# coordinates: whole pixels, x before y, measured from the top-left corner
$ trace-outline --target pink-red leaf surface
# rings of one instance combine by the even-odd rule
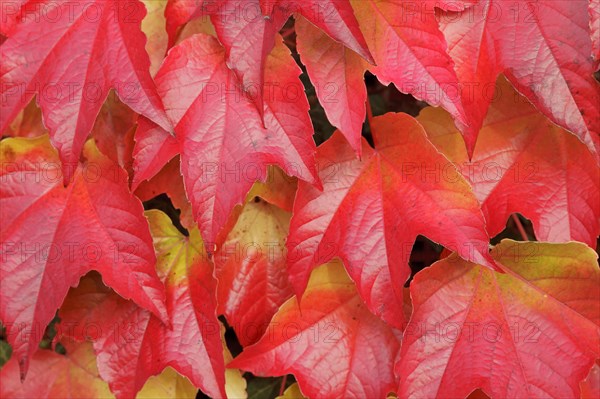
[[[216,315],[215,281],[212,275],[212,264],[208,260],[197,229],[190,231],[190,237],[183,236],[173,225],[166,214],[152,209],[145,214],[149,220],[158,259],[157,270],[166,288],[166,303],[170,327],[164,324],[152,314],[110,292],[94,292],[92,283],[77,289],[69,296],[69,304],[61,309],[60,316],[66,326],[74,326],[75,338],[81,338],[82,331],[78,327],[92,324],[102,326],[101,334],[93,338],[95,350],[98,356],[98,366],[101,377],[108,382],[112,392],[119,398],[133,397],[142,387],[148,378],[161,372],[165,367],[170,366],[189,379],[193,384],[212,397],[225,397],[224,363],[219,324]],[[81,308],[81,303],[87,304],[88,308]]]
[[[298,76],[300,72],[283,43],[279,42],[268,60],[265,73],[268,81],[272,83],[269,96],[265,98],[264,117],[265,128],[256,107],[240,88],[235,75],[226,65],[224,50],[214,37],[198,34],[186,40],[171,50],[156,78],[157,85],[175,129],[181,152],[181,165],[188,197],[192,203],[195,217],[206,243],[213,243],[235,205],[242,202],[255,180],[266,180],[267,164],[277,164],[288,174],[313,183],[317,182],[314,158],[315,145],[312,136],[312,126],[308,113],[309,106]]]
[[[366,70],[372,71],[384,84],[394,83],[400,91],[411,94],[436,106],[441,105],[459,120],[466,120],[458,91],[459,84],[451,58],[447,55],[446,43],[434,17],[434,7],[440,7],[447,10],[458,11],[477,2],[437,1],[407,2],[370,0],[366,1],[359,0],[352,3],[359,19],[377,65],[370,65],[359,56],[312,25],[302,18],[296,19],[297,47],[320,101],[330,122],[342,132],[360,157],[361,148],[360,137],[365,114],[366,89],[363,76]]]
[[[51,321],[66,295],[69,287],[77,285],[80,277],[92,269],[98,270],[107,284],[125,298],[130,298],[166,321],[166,310],[164,304],[164,288],[157,276],[154,267],[156,260],[147,221],[144,216],[142,204],[128,189],[126,172],[100,153],[90,140],[84,150],[85,163],[73,171],[74,181],[65,188],[57,155],[45,136],[35,139],[7,139],[0,141],[1,179],[0,198],[2,226],[0,236],[2,246],[0,319],[6,327],[9,340],[24,373],[27,369],[27,360],[34,352],[47,324]]]
[[[217,297],[219,304],[219,313],[224,314],[228,322],[234,329],[239,342],[244,346],[254,343],[263,335],[273,316],[284,302],[292,296],[292,288],[288,280],[285,255],[285,241],[289,227],[290,214],[256,197],[245,205],[235,224],[218,250],[215,254],[215,270],[218,281]]]
[[[148,201],[162,194],[167,194],[174,207],[180,211],[179,220],[184,228],[190,229],[196,225],[193,218],[191,205],[186,196],[183,180],[180,169],[180,162],[179,157],[176,157],[166,164],[154,177],[147,181],[142,182],[134,193],[143,201]]]
[[[114,88],[122,101],[138,113],[143,114],[167,130],[171,129],[149,73],[150,62],[144,47],[146,38],[140,29],[140,24],[146,12],[144,5],[137,0],[112,1],[90,0],[79,2],[32,1],[23,6],[34,11],[26,12],[13,29],[11,36],[0,46],[2,99],[0,119],[0,129],[4,129],[35,94],[44,116],[44,122],[50,132],[53,144],[59,151],[61,160],[65,165],[65,179],[69,181],[71,176],[67,168],[78,163],[81,150],[110,88]]]
[[[520,213],[532,221],[536,236],[540,241],[564,242],[573,240],[583,242],[594,248],[600,231],[600,171],[595,158],[583,143],[568,132],[552,123],[514,90],[504,79],[499,79],[495,99],[490,108],[479,135],[481,139],[477,144],[470,162],[460,133],[453,125],[448,114],[441,110],[429,108],[422,111],[417,119],[424,125],[429,137],[439,150],[456,163],[464,176],[471,184],[483,210],[489,235],[494,236],[502,232],[511,213]]]
[[[460,121],[465,119],[463,108],[457,91],[458,79],[454,69],[454,62],[448,55],[446,42],[438,27],[433,10],[440,3],[435,1],[407,2],[392,0],[353,0],[352,4],[368,45],[376,62],[376,66],[370,66],[369,70],[384,84],[393,83],[401,92],[410,94],[435,106],[442,106]]]
[[[518,398],[579,397],[579,382],[586,377],[594,361],[600,354],[600,271],[594,251],[579,243],[556,244],[527,242],[523,243],[505,240],[493,249],[492,254],[506,273],[499,273],[462,260],[454,254],[417,274],[411,284],[414,312],[406,330],[396,371],[400,379],[398,396],[408,398],[441,397],[464,397],[478,387],[493,398]]]
[[[3,133],[3,135],[13,137],[37,137],[48,133],[47,129],[43,125],[41,111],[36,104],[35,99],[32,99],[28,105],[19,112],[19,113]]]
[[[101,108],[91,132],[96,144],[101,152],[127,171],[131,169],[133,161],[132,154],[134,143],[135,124],[138,117],[129,107],[119,100],[113,91],[108,97]]]
[[[177,139],[159,126],[143,117],[138,118],[138,124],[135,135],[135,144],[133,150],[133,169],[134,173],[132,185],[133,191],[144,181],[149,180],[153,177],[172,159],[179,153],[179,147]]]
[[[600,361],[596,361],[585,380],[580,383],[581,393],[581,399],[594,399],[600,396]]]
[[[22,383],[19,377],[19,363],[16,359],[12,359],[1,368],[0,375],[0,395],[4,398],[24,399],[37,398],[107,398],[111,397],[108,385],[100,379],[96,365],[96,359],[91,343],[66,342],[62,343],[68,352],[66,356],[57,353],[52,350],[40,350],[31,358],[30,373],[36,378],[28,378]]]
[[[207,10],[203,0],[169,0],[165,9],[166,29],[168,36],[168,47],[172,47],[176,42],[178,31],[181,27],[192,19],[203,15]]]
[[[301,17],[296,19],[295,26],[297,37],[297,49],[301,57],[302,62],[306,67],[311,81],[314,85],[319,101],[326,113],[329,121],[341,131],[352,147],[359,155],[362,148],[361,140],[362,128],[366,113],[367,91],[363,76],[366,69],[366,62],[359,56],[339,43],[333,40],[305,19]]]
[[[228,366],[244,369],[260,376],[274,376],[293,373],[302,392],[309,397],[322,398],[347,398],[352,397],[381,398],[394,389],[393,363],[399,348],[399,334],[367,310],[340,263],[333,263],[322,266],[314,271],[304,297],[300,304],[295,297],[286,302],[275,315],[266,333],[259,342],[244,349],[243,353],[233,360]]]
[[[267,180],[265,182],[259,181],[254,184],[247,196],[248,200],[257,196],[285,211],[291,212],[292,211],[298,184],[298,178],[287,176],[281,169],[275,166],[270,166],[268,170]]]
[[[590,31],[592,43],[592,54],[596,63],[596,71],[600,66],[600,0],[589,0],[590,27]]]
[[[262,116],[265,82],[264,69],[267,57],[274,47],[277,33],[283,26],[292,13],[297,13],[302,15],[330,36],[372,61],[371,57],[349,2],[345,0],[319,0],[301,1],[279,0],[266,3],[258,0],[229,0],[218,3],[200,1],[176,0],[170,2],[166,10],[167,28],[171,44],[175,42],[177,30],[181,25],[198,16],[210,16],[218,37],[225,49],[227,65],[235,72],[245,91],[252,93],[252,98]]]
[[[495,0],[481,0],[474,7],[457,15],[442,15],[439,20],[462,87],[460,93],[467,117],[466,123],[458,125],[463,132],[469,153],[473,151],[478,134],[493,96],[493,88],[498,74],[503,72],[515,87],[522,93],[543,113],[556,123],[577,135],[593,152],[598,153],[600,149],[600,86],[593,77],[594,67],[590,30],[589,0],[545,0],[535,1],[521,0],[510,2]]]
[[[275,14],[279,11],[283,13],[286,19],[292,13],[301,15],[336,41],[343,44],[347,47],[355,52],[371,63],[374,61],[370,53],[360,28],[352,7],[348,0],[260,0],[262,8],[266,10],[265,4],[268,3]]]
[[[371,148],[363,139],[362,160],[357,160],[353,151],[338,133],[318,148],[318,165],[324,188],[323,192],[304,182],[299,183],[287,245],[290,278],[297,294],[302,294],[311,270],[316,266],[337,256],[342,259],[361,296],[371,310],[394,326],[402,326],[402,288],[410,273],[408,262],[414,239],[420,234],[457,251],[466,258],[491,265],[488,255],[488,238],[482,213],[469,185],[449,161],[435,149],[425,136],[424,130],[415,119],[405,114],[390,114],[373,118],[372,127],[376,149]]]
[[[15,0],[13,1],[2,3],[2,7],[0,7],[0,34],[7,37],[13,34],[14,28],[22,17],[25,10],[22,9],[23,5],[27,4],[29,0]]]

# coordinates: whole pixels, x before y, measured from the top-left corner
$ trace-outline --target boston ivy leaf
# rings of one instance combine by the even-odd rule
[[[212,397],[225,397],[224,363],[219,324],[216,315],[215,281],[212,275],[212,265],[206,257],[203,244],[197,229],[190,231],[190,237],[185,237],[175,228],[166,214],[156,210],[146,211],[150,225],[157,257],[157,270],[166,287],[166,304],[169,316],[169,327],[148,312],[110,292],[89,292],[93,285],[89,284],[69,295],[68,301],[59,312],[64,329],[80,339],[85,332],[80,329],[88,325],[102,326],[101,332],[95,336],[84,337],[94,339],[94,348],[98,356],[98,366],[101,377],[108,382],[112,392],[119,398],[132,397],[140,390],[148,378],[161,372],[165,367],[170,366],[189,379],[193,384]]]
[[[0,396],[7,398],[81,398],[85,397],[102,398],[112,398],[107,384],[99,377],[96,365],[96,358],[91,344],[63,341],[63,345],[67,351],[67,355],[62,355],[50,350],[40,350],[31,358],[30,373],[32,378],[28,378],[22,383],[19,377],[19,363],[17,359],[12,359],[0,370],[0,378],[2,382],[0,386]]]
[[[80,343],[69,340],[64,340],[60,342],[66,350],[66,355],[60,355],[54,351],[44,350],[36,352],[31,361],[30,373],[33,378],[29,378],[22,384],[19,379],[19,369],[17,360],[9,362],[0,372],[0,377],[3,381],[0,385],[0,394],[4,397],[21,398],[25,399],[32,398],[113,398],[107,383],[100,378],[96,364],[96,357],[91,343],[85,342]],[[197,390],[188,380],[177,373],[172,368],[167,368],[160,375],[150,378],[135,398],[140,399],[169,398],[178,399],[196,399]]]
[[[295,20],[295,27],[297,35],[297,49],[313,83],[320,103],[326,112],[328,120],[341,131],[352,147],[360,157],[362,127],[366,113],[367,92],[364,80],[364,73],[367,67],[366,62],[358,55],[332,39],[305,19],[300,17]]]
[[[457,118],[464,119],[460,98],[456,93],[458,80],[453,69],[453,63],[446,52],[446,43],[434,17],[434,7],[439,6],[449,9],[462,10],[466,5],[460,2],[421,2],[417,8],[417,3],[404,3],[389,1],[353,1],[355,9],[378,66],[370,65],[356,54],[332,39],[302,18],[296,19],[297,45],[301,58],[315,87],[319,100],[332,124],[342,132],[360,157],[362,124],[365,118],[367,94],[363,75],[367,69],[374,74],[386,85],[392,82],[403,92],[409,93],[434,105],[442,105]]]
[[[435,106],[442,106],[459,120],[464,120],[465,116],[460,97],[457,92],[458,79],[454,70],[454,61],[448,56],[446,42],[443,35],[440,31],[433,11],[438,2],[429,0],[418,3],[393,0],[353,0],[352,4],[367,42],[377,65],[368,68],[383,83],[387,85],[391,82],[403,93],[408,93]]]
[[[541,241],[562,242],[573,240],[583,242],[594,248],[600,231],[600,171],[595,158],[577,138],[552,123],[514,90],[504,79],[499,79],[495,97],[479,135],[471,161],[468,157],[461,136],[444,110],[425,108],[418,117],[433,144],[458,166],[465,178],[470,182],[477,197],[481,203],[490,236],[495,236],[503,230],[510,215],[518,212],[532,221],[536,237]]]
[[[170,44],[174,43],[176,30],[181,24],[201,15],[205,17],[210,16],[219,40],[224,45],[226,62],[228,66],[238,77],[242,92],[252,93],[250,97],[255,104],[262,117],[263,111],[264,69],[267,57],[275,45],[275,38],[277,33],[282,27],[286,19],[280,12],[272,18],[266,18],[262,15],[258,0],[227,0],[220,3],[177,0],[168,5],[166,12],[168,32],[170,37]]]
[[[353,10],[348,0],[259,0],[264,11],[270,7],[271,13],[266,15],[277,15],[277,11],[281,12],[285,17],[284,22],[292,13],[302,16],[324,32],[334,40],[341,43],[358,54],[369,62],[374,62],[373,58],[370,53]],[[265,4],[269,5],[267,8]]]
[[[47,0],[31,6],[32,12],[26,14],[0,49],[2,61],[0,83],[3,87],[0,120],[1,131],[5,128],[36,93],[44,116],[44,121],[50,132],[53,145],[58,149],[64,168],[65,181],[71,180],[72,165],[77,165],[81,150],[110,88],[114,88],[121,99],[135,111],[148,117],[166,130],[170,130],[170,124],[165,114],[148,70],[150,63],[144,48],[145,38],[140,29],[140,23],[146,12],[143,4],[136,0],[115,1],[93,0],[78,2],[62,1],[58,3]],[[57,18],[49,18],[45,13],[52,7],[58,7],[56,12]]]
[[[196,225],[193,219],[192,208],[186,196],[183,180],[181,175],[179,157],[176,157],[169,162],[158,174],[148,181],[143,182],[134,193],[143,201],[148,201],[163,193],[167,195],[175,208],[180,211],[179,218],[180,224],[188,230],[195,227]]]
[[[151,377],[147,381],[141,391],[136,394],[136,399],[155,399],[159,398],[164,399],[170,398],[175,399],[195,399],[199,390],[192,385],[188,379],[182,376],[170,367],[166,367],[159,375]]]
[[[133,150],[133,165],[134,175],[131,189],[136,190],[139,185],[144,181],[149,180],[153,177],[172,159],[179,153],[179,147],[177,139],[159,126],[143,117],[138,118],[138,124],[135,135],[135,144]]]
[[[594,67],[589,29],[588,1],[570,0],[544,0],[533,2],[526,0],[507,2],[496,0],[482,0],[472,8],[460,14],[443,16],[440,20],[441,27],[448,42],[449,53],[456,65],[457,74],[462,87],[461,96],[467,117],[466,123],[457,123],[464,135],[468,151],[472,153],[481,126],[492,98],[494,84],[499,73],[504,72],[512,84],[522,93],[544,114],[561,126],[575,134],[596,154],[600,148],[600,113],[598,105],[600,101],[600,85],[593,78]]]
[[[339,255],[342,259],[361,296],[372,311],[394,326],[401,327],[404,320],[402,312],[402,288],[410,273],[408,261],[415,238],[420,234],[457,251],[465,258],[492,265],[487,254],[489,240],[480,208],[468,184],[447,158],[440,154],[426,138],[424,130],[415,119],[405,114],[390,114],[373,118],[372,128],[376,149],[371,148],[363,139],[362,160],[357,160],[352,150],[337,133],[317,149],[318,166],[325,189],[321,191],[303,182],[299,184],[287,245],[290,278],[297,294],[302,294],[311,270],[317,265]]]
[[[147,38],[146,46],[145,47],[150,59],[150,73],[154,77],[163,60],[168,48],[168,38],[165,29],[166,19],[164,15],[168,0],[141,0],[146,8],[147,14],[142,21],[141,28]]]
[[[439,261],[416,275],[410,287],[414,311],[405,333],[400,357],[396,371],[400,379],[398,397],[464,397],[478,387],[494,398],[516,398],[579,397],[579,382],[585,378],[594,361],[600,354],[600,273],[595,252],[581,243],[553,244],[528,242],[524,244],[504,239],[491,253],[506,273],[499,273],[462,260],[454,255]]]
[[[133,160],[132,155],[134,144],[134,135],[137,116],[133,111],[122,102],[118,98],[112,91],[102,106],[93,126],[91,134],[94,138],[96,144],[101,152],[127,171],[131,170]]]
[[[1,287],[0,318],[7,329],[8,337],[24,374],[27,369],[27,360],[34,352],[46,326],[52,319],[67,293],[69,286],[75,286],[82,275],[93,269],[101,273],[105,282],[122,296],[128,298],[165,320],[164,289],[154,270],[155,257],[147,221],[144,217],[142,203],[127,190],[127,173],[101,154],[90,140],[82,151],[86,161],[73,172],[73,183],[65,188],[57,155],[49,143],[47,136],[34,139],[7,139],[0,142],[1,186],[0,191],[2,262],[0,266]]]
[[[423,11],[427,11],[427,6],[431,7],[432,4],[441,9],[447,11],[462,11],[469,7],[470,7],[478,3],[481,0],[445,0],[430,2],[424,1]]]
[[[228,366],[244,369],[260,376],[294,374],[303,393],[310,397],[344,398],[349,397],[383,397],[393,389],[394,379],[392,364],[399,348],[399,339],[393,330],[367,310],[357,293],[354,285],[348,278],[341,264],[334,263],[321,266],[314,271],[305,295],[300,304],[295,297],[286,302],[275,315],[264,336],[255,344],[245,348],[243,353],[233,360]]]
[[[206,243],[214,243],[216,237],[234,206],[242,201],[254,182],[266,179],[266,168],[268,164],[277,164],[288,174],[315,183],[314,142],[312,138],[312,125],[308,115],[308,105],[301,82],[297,76],[301,73],[281,41],[268,58],[265,75],[271,84],[269,96],[265,100],[264,117],[265,127],[255,107],[240,89],[234,73],[226,67],[224,50],[214,38],[199,33],[171,49],[156,78],[157,86],[167,108],[169,116],[176,123],[175,131],[180,145],[182,168],[187,194],[193,205],[195,217]]]
[[[267,57],[275,45],[277,32],[281,29],[292,13],[301,14],[333,38],[352,49],[371,61],[371,57],[349,2],[344,0],[312,0],[308,1],[282,0],[265,2],[261,0],[230,0],[218,2],[183,0],[174,0],[169,3],[166,10],[167,26],[171,45],[175,43],[177,31],[180,26],[194,18],[209,15],[220,41],[225,48],[227,65],[235,72],[245,90],[252,93],[252,98],[262,116],[263,111],[264,69]]]
[[[581,399],[594,399],[600,397],[600,361],[597,360],[592,367],[588,375],[585,380],[580,383],[581,393]]]
[[[284,302],[292,296],[292,288],[288,280],[285,256],[285,241],[289,227],[290,214],[259,199],[245,204],[234,226],[223,243],[215,254],[215,270],[218,281],[217,297],[219,304],[219,313],[224,314],[228,322],[234,329],[239,342],[244,346],[254,343],[262,336],[273,316]]]
[[[246,199],[253,199],[257,196],[274,205],[288,212],[292,212],[298,182],[297,178],[288,176],[279,168],[275,166],[269,166],[267,174],[267,179],[265,182],[259,181],[254,184],[248,194]]]
[[[204,6],[204,0],[168,0],[164,13],[166,21],[166,29],[168,36],[168,48],[172,47],[176,42],[179,28],[194,18],[205,15],[208,4]]]
[[[600,66],[600,0],[589,0],[589,6],[588,10],[590,15],[590,28],[591,38],[593,49],[592,54],[596,62],[596,71]]]
[[[14,33],[14,29],[17,24],[22,17],[23,13],[21,9],[29,0],[13,0],[15,1],[5,2],[0,9],[0,34],[6,37],[10,36]]]
[[[228,66],[238,77],[241,88],[255,104],[262,117],[264,112],[263,97],[265,86],[265,69],[267,57],[274,47],[277,33],[284,25],[286,18],[280,13],[267,18],[261,14],[258,0],[227,0],[218,6],[211,19],[220,42],[224,45],[225,53],[225,60]],[[237,17],[232,18],[232,14]]]
[[[44,126],[42,120],[41,110],[37,107],[35,99],[32,99],[28,105],[20,111],[13,121],[9,125],[6,130],[1,133],[5,136],[14,137],[38,137],[48,133],[47,129]]]

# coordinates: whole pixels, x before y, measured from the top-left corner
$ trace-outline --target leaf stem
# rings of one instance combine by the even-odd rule
[[[529,239],[527,234],[518,216],[518,215],[513,213],[511,216],[521,235],[523,240],[526,241],[530,240]]]
[[[285,39],[286,39],[295,31],[295,27],[290,27],[281,33],[281,36]]]
[[[369,97],[367,95],[366,106],[367,116],[367,120],[372,130],[372,124],[373,116],[372,109],[370,103]]]
[[[281,385],[280,387],[279,396],[282,396],[284,392],[286,383],[287,381],[287,374],[283,376]]]

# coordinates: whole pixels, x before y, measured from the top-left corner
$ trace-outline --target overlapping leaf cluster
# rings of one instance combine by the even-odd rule
[[[600,350],[600,272],[595,248],[600,229],[600,86],[593,76],[600,65],[597,0],[302,0],[63,0],[11,0],[2,3],[0,33],[1,140],[0,145],[1,288],[0,319],[13,356],[0,372],[2,397],[195,397],[197,389],[214,398],[247,397],[245,371],[260,376],[294,375],[296,382],[282,396],[382,398],[465,397],[484,393],[492,398],[597,397]],[[364,78],[367,71],[380,81],[429,104],[416,118],[400,112],[372,116]],[[339,130],[317,148],[302,74],[305,70],[330,123]],[[411,277],[409,259],[414,241],[420,235],[444,246],[440,261]],[[489,244],[516,212],[531,220],[537,242],[502,241],[493,247]],[[234,359],[225,343],[223,320],[232,328],[244,350]],[[179,213],[170,215],[143,205],[165,193]],[[61,343],[62,354],[37,348],[51,322],[56,331],[51,346]]]

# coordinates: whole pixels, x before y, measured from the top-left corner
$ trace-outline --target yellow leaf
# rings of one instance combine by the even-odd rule
[[[283,395],[277,397],[276,399],[306,399],[306,398],[301,392],[299,387],[297,383],[293,383],[295,384],[290,385],[285,391]]]
[[[188,379],[182,376],[170,367],[166,367],[158,376],[150,377],[140,392],[137,394],[136,399],[193,399],[197,396],[198,389],[192,385]]]

